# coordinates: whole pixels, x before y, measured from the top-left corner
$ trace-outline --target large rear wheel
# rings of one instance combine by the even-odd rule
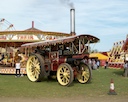
[[[79,68],[81,70],[78,71],[77,78],[78,81],[83,84],[86,83],[90,82],[91,80],[92,72],[90,67],[84,63],[80,63]]]
[[[27,75],[30,81],[35,82],[41,81],[41,80],[44,76],[44,58],[39,54],[35,54],[31,55],[28,59],[26,66]]]
[[[65,86],[67,86],[71,85],[72,81],[73,83],[74,76],[72,67],[67,63],[63,63],[58,67],[57,74],[57,79],[60,85]]]

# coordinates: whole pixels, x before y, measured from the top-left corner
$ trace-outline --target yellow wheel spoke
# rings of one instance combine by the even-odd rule
[[[65,67],[63,68],[64,70],[65,73],[67,71]]]
[[[38,59],[35,59],[34,63],[35,61],[35,64],[38,63]]]
[[[36,58],[34,56],[32,60],[35,64],[36,60],[35,62]]]
[[[66,82],[69,82],[69,77],[64,78],[66,79]]]
[[[36,69],[36,73],[39,74],[40,72],[40,70],[38,69]]]
[[[62,74],[65,72],[61,69],[60,72]]]
[[[89,78],[89,74],[87,74],[83,77]]]
[[[35,64],[35,62],[31,60],[30,59],[30,64],[34,66]]]
[[[39,68],[40,67],[39,64],[40,63],[36,64],[35,63],[35,68]]]
[[[31,72],[31,76],[34,76],[35,74],[35,72]]]
[[[39,74],[40,73],[35,72],[35,78],[38,78]]]
[[[62,80],[63,83],[64,81],[64,77],[63,76],[61,80]]]

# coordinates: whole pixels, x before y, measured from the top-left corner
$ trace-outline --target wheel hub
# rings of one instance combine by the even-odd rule
[[[67,71],[66,73],[65,71],[63,74],[64,77],[67,77],[68,75]]]

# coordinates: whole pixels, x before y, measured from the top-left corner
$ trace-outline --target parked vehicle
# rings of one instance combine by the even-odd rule
[[[74,79],[76,79],[82,84],[90,82],[92,76],[91,69],[88,65],[88,63],[85,63],[81,60],[86,59],[86,60],[89,58],[90,44],[95,43],[96,43],[100,40],[98,38],[91,35],[88,35],[82,34],[80,35],[76,35],[59,39],[38,42],[32,43],[23,44],[21,47],[21,49],[25,51],[29,56],[26,65],[26,69],[27,75],[30,81],[35,82],[42,81],[42,79],[47,77],[56,76],[58,81],[60,85],[65,86],[70,86]]]

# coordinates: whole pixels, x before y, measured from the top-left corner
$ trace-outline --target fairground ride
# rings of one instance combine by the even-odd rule
[[[15,30],[14,26],[6,20],[5,19],[1,19],[0,24],[0,53],[1,57],[0,60],[1,64],[12,66],[14,66],[16,60],[18,55],[16,54],[18,50],[21,45],[29,42],[34,42],[48,40],[52,40],[57,39],[63,37],[70,36],[70,34],[66,33],[55,32],[43,31],[40,30],[35,28],[34,25],[34,21],[32,21],[32,27],[28,29],[21,31],[19,31]],[[4,54],[4,58],[2,57]],[[25,56],[20,56],[23,57]]]
[[[109,53],[109,67],[119,68],[123,68],[124,61],[125,57],[124,59],[125,53],[125,52],[123,48],[124,45],[126,41],[124,40],[120,41],[114,43],[112,48],[110,52]]]

